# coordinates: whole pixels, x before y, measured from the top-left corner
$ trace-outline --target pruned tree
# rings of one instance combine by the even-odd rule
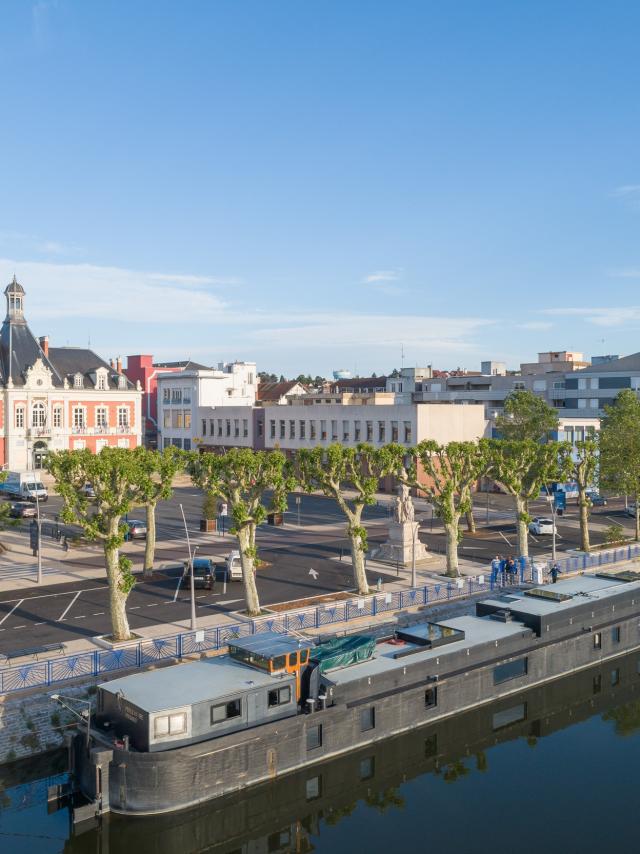
[[[599,439],[600,455],[599,465],[600,469],[600,482],[603,487],[632,497],[635,503],[635,541],[640,540],[640,401],[633,390],[625,389],[619,393],[612,406],[605,406],[605,414],[602,419]]]
[[[540,397],[528,390],[515,390],[506,397],[504,408],[504,413],[496,418],[496,427],[501,437],[507,440],[518,441],[530,440],[538,442],[547,440],[558,428],[559,420],[556,410]]]
[[[172,445],[161,451],[138,447],[133,452],[137,457],[141,475],[139,484],[140,502],[145,506],[147,534],[146,538],[143,573],[146,578],[153,573],[156,541],[156,509],[159,501],[170,499],[172,494],[172,482],[177,473],[183,468],[185,463],[184,454],[181,450]]]
[[[367,444],[360,444],[354,448],[335,443],[325,448],[319,447],[299,450],[296,455],[296,472],[301,486],[307,492],[321,491],[325,495],[333,499],[347,519],[346,532],[350,545],[355,586],[359,594],[366,594],[369,590],[366,575],[364,557],[367,550],[367,533],[362,521],[363,510],[366,506],[374,504],[380,478],[392,473],[397,465],[395,455],[388,445],[379,449]]]
[[[598,443],[594,437],[589,438],[575,442],[571,462],[570,476],[576,482],[578,489],[578,496],[581,542],[581,549],[586,552],[590,551],[589,520],[589,511],[591,504],[587,490],[593,483],[598,466]]]
[[[522,440],[489,439],[479,442],[487,448],[489,465],[487,473],[513,498],[516,520],[519,556],[528,557],[528,548],[529,502],[538,496],[542,487],[552,481],[564,480],[570,468],[571,444],[566,442],[549,442],[544,444],[530,439]]]
[[[259,616],[260,606],[255,577],[256,545],[256,529],[267,517],[268,512],[283,512],[286,508],[286,494],[294,488],[295,481],[284,455],[278,451],[256,451],[246,448],[232,448],[223,455],[194,452],[190,454],[187,467],[195,484],[211,495],[227,504],[232,523],[230,531],[238,540],[243,577],[247,613],[251,616]],[[265,501],[265,494],[268,490],[271,494],[269,505]]]
[[[62,518],[65,522],[78,524],[88,539],[101,541],[103,547],[109,591],[109,598],[113,641],[129,640],[130,632],[126,609],[127,599],[135,583],[131,560],[119,552],[125,538],[126,526],[121,520],[141,498],[140,483],[144,478],[139,456],[130,450],[106,446],[98,455],[87,450],[65,451],[48,454],[46,466],[55,480],[57,490],[63,500]],[[92,485],[96,497],[89,500],[82,489],[87,482]]]
[[[441,445],[433,440],[420,442],[412,453],[422,466],[426,479],[418,478],[415,465],[407,472],[408,483],[424,492],[432,505],[435,513],[443,522],[446,538],[446,574],[456,578],[459,574],[458,546],[460,538],[459,525],[462,516],[472,512],[471,498],[473,485],[486,473],[488,465],[487,449],[482,443],[466,442],[451,442],[445,445]]]

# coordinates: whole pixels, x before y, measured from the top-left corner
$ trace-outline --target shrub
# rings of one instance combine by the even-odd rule
[[[605,542],[608,544],[613,544],[621,542],[625,539],[624,528],[618,524],[612,524],[605,530]]]

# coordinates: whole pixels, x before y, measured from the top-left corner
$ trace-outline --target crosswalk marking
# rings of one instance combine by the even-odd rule
[[[19,565],[17,566],[0,566],[0,581],[7,579],[26,578],[37,577],[37,565],[32,566],[28,565]],[[43,568],[43,575],[50,575],[55,574],[60,571],[51,567]]]

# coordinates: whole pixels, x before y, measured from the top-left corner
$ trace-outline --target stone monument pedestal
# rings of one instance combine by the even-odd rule
[[[412,565],[414,557],[414,541],[415,543],[415,559],[416,563],[431,557],[426,547],[419,539],[419,523],[414,521],[406,521],[402,522],[394,521],[389,524],[388,539],[381,547],[380,552],[376,555],[376,559],[384,560],[408,566]]]

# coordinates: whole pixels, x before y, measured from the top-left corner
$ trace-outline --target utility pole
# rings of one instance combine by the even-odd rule
[[[41,524],[39,500],[36,488],[37,528],[37,582],[40,586],[43,580],[42,569],[41,542]]]
[[[185,531],[189,556],[190,574],[191,611],[191,630],[196,631],[197,626],[196,619],[195,596],[194,573],[194,553],[192,553],[190,539],[184,511],[182,504],[179,504],[183,520]]]

